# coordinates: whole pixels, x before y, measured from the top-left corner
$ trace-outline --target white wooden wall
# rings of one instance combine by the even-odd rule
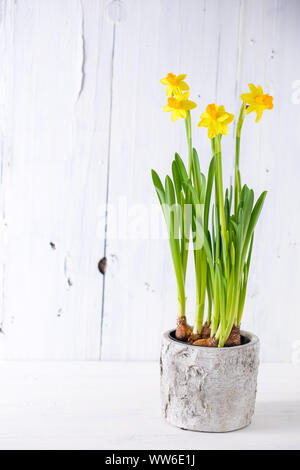
[[[208,103],[216,101],[238,114],[240,92],[246,92],[248,82],[258,83],[275,96],[274,112],[266,112],[260,124],[256,125],[252,116],[247,122],[243,138],[241,163],[244,178],[258,193],[264,189],[269,191],[263,215],[258,225],[243,326],[257,333],[262,340],[262,359],[266,361],[289,361],[300,337],[300,316],[299,299],[300,277],[299,197],[300,193],[300,53],[300,0],[127,0],[111,2],[100,0],[0,0],[0,322],[0,355],[7,359],[152,359],[158,357],[161,331],[174,326],[176,314],[176,288],[167,241],[149,239],[141,221],[135,239],[113,238],[114,209],[127,200],[131,222],[140,209],[136,204],[151,206],[156,200],[150,176],[152,166],[162,175],[169,171],[173,152],[178,151],[186,159],[186,148],[183,122],[171,123],[170,116],[162,112],[166,93],[158,80],[169,72],[187,73],[192,97],[200,106],[193,112],[194,139],[204,170],[209,164],[209,143],[204,131],[196,127],[200,114]],[[224,141],[224,171],[227,183],[233,168],[233,132]],[[98,262],[105,254],[108,261],[105,283],[97,267]],[[194,300],[192,294],[188,301],[188,312],[192,314]],[[102,208],[108,206],[107,228]],[[194,284],[191,265],[190,288]]]

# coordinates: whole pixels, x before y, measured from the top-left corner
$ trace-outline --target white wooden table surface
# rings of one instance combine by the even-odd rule
[[[159,368],[157,363],[149,362],[127,363],[105,362],[62,362],[1,362],[0,367],[1,382],[0,393],[0,449],[192,449],[300,449],[300,367],[289,364],[263,364],[260,369],[256,414],[251,427],[235,432],[224,434],[212,434],[188,432],[169,426],[160,418],[159,393]]]

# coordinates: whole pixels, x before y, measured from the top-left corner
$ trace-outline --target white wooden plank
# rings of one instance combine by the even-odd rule
[[[292,347],[299,331],[299,317],[294,313],[297,302],[297,283],[299,278],[299,254],[298,219],[290,215],[297,212],[299,190],[296,181],[299,174],[299,159],[295,156],[300,143],[295,138],[299,124],[298,106],[291,104],[292,83],[300,76],[298,55],[299,31],[296,24],[299,2],[241,0],[223,2],[165,1],[148,3],[127,1],[128,19],[117,29],[113,112],[112,157],[110,180],[110,202],[116,207],[119,196],[127,196],[128,204],[156,202],[148,172],[152,166],[162,174],[170,170],[171,155],[177,150],[186,156],[184,131],[178,122],[173,126],[161,111],[164,98],[158,79],[169,71],[187,72],[192,91],[200,106],[195,115],[209,102],[218,101],[239,114],[239,96],[251,82],[260,83],[275,96],[275,109],[273,113],[267,112],[259,125],[253,124],[253,117],[248,119],[242,142],[242,174],[258,195],[264,188],[269,189],[267,203],[257,229],[248,296],[243,325],[257,333],[262,339],[262,358],[269,360],[290,360]],[[108,246],[110,263],[105,294],[105,321],[103,351],[103,358],[142,359],[158,357],[160,330],[174,325],[176,310],[175,282],[167,242],[145,240],[141,237],[136,241],[110,240]],[[228,184],[234,161],[234,143],[231,137],[224,139],[224,175]],[[208,166],[209,144],[200,131],[194,130],[195,140],[204,168]],[[188,303],[188,315],[193,311],[193,293]],[[188,290],[193,287],[193,278],[188,280]],[[282,335],[283,323],[290,325]]]
[[[8,105],[13,117],[11,125],[11,179],[6,191],[5,211],[8,227],[7,261],[5,275],[5,314],[3,328],[5,334],[1,338],[4,358],[99,359],[102,280],[96,265],[103,254],[103,227],[99,226],[99,205],[105,203],[106,192],[109,98],[112,37],[112,26],[105,19],[105,2],[96,0],[78,1],[71,0],[33,1],[26,0],[21,2],[7,2],[15,17],[7,36],[14,34],[13,69],[13,101]]]
[[[103,0],[0,0],[0,162],[0,355],[7,358],[98,359],[100,354],[101,317],[104,313],[102,357],[110,359],[150,359],[158,356],[161,331],[174,325],[176,313],[176,287],[167,241],[149,239],[141,230],[136,240],[112,239],[105,242],[105,219],[103,211],[108,196],[109,209],[108,232],[112,235],[117,204],[125,221],[124,197],[131,208],[129,219],[133,230],[134,213],[141,209],[132,204],[150,205],[157,203],[150,177],[151,166],[163,174],[169,171],[173,152],[178,151],[186,160],[186,147],[183,122],[172,124],[169,116],[162,112],[165,98],[159,79],[170,71],[187,73],[193,99],[200,105],[194,113],[194,142],[199,151],[202,166],[206,171],[209,160],[209,144],[204,131],[196,128],[197,120],[207,103],[217,101],[238,114],[238,97],[250,81],[260,83],[274,95],[275,107],[273,113],[267,112],[258,126],[249,117],[242,143],[241,170],[257,194],[265,188],[269,191],[263,216],[258,225],[243,326],[256,332],[262,339],[262,357],[270,361],[290,360],[293,344],[300,339],[297,291],[300,264],[298,207],[299,197],[299,105],[291,101],[300,76],[298,55],[300,6],[298,0],[151,0],[126,0],[107,3]],[[227,183],[233,167],[233,140],[230,136],[224,140],[224,173]],[[102,306],[102,279],[96,265],[106,251],[108,262],[103,311]],[[188,315],[192,320],[194,307],[193,266],[188,281]]]
[[[113,449],[171,449],[210,450],[223,449],[299,449],[300,415],[299,399],[300,393],[300,368],[289,364],[263,364],[260,368],[256,410],[252,424],[248,428],[231,433],[219,434],[188,432],[168,425],[160,416],[159,381],[159,368],[157,363],[116,363],[103,361],[99,363],[49,363],[45,362],[23,363],[6,362],[0,364],[1,381],[0,426],[0,449]]]
[[[291,102],[293,80],[300,76],[300,65],[298,60],[293,59],[299,55],[298,48],[300,36],[297,20],[300,12],[299,2],[292,2],[267,0],[263,2],[256,2],[256,9],[251,1],[245,2],[244,9],[242,60],[240,81],[242,89],[246,89],[248,83],[259,83],[274,96],[274,111],[266,112],[259,124],[255,124],[253,117],[248,119],[242,143],[242,155],[241,160],[242,174],[247,174],[247,180],[251,186],[255,188],[257,196],[264,189],[268,190],[266,202],[256,233],[244,320],[244,327],[254,331],[262,338],[262,359],[269,361],[290,360],[293,343],[299,339],[300,317],[294,314],[297,303],[297,287],[299,279],[300,252],[299,247],[299,219],[292,214],[297,214],[300,197],[298,179],[300,163],[296,156],[299,152],[299,141],[296,137],[299,132],[299,107]]]
[[[195,144],[199,149],[204,170],[208,168],[210,157],[209,143],[203,130],[197,128],[200,116],[208,103],[213,102],[218,98],[218,90],[229,90],[229,97],[234,96],[237,53],[237,47],[233,47],[230,67],[225,66],[230,47],[238,42],[240,5],[235,1],[229,2],[230,15],[222,2],[213,1],[207,2],[192,1],[184,2],[154,1],[146,4],[127,1],[127,21],[118,26],[116,40],[112,143],[109,202],[117,208],[120,196],[127,197],[128,206],[138,203],[148,208],[151,204],[157,204],[149,169],[154,168],[162,175],[169,171],[174,151],[178,151],[187,162],[187,151],[183,121],[172,124],[169,115],[161,112],[166,100],[165,91],[158,80],[169,72],[188,73],[188,80],[191,86],[191,97],[199,103],[199,107],[193,114]],[[175,326],[177,311],[176,285],[167,241],[153,241],[139,235],[137,240],[108,240],[108,259],[110,263],[106,278],[103,343],[103,359],[146,359],[158,357],[161,330]],[[193,265],[191,261],[187,287],[188,298],[187,313],[192,322],[194,309],[194,286]],[[228,34],[226,23],[216,22],[217,8],[228,19],[229,14],[233,25]],[[147,18],[154,18],[150,23]]]
[[[7,194],[10,183],[11,174],[12,148],[11,144],[12,140],[12,111],[11,104],[13,93],[13,58],[14,52],[13,29],[15,14],[14,6],[12,2],[1,1],[0,6],[0,52],[1,56],[0,67],[0,133],[1,137],[0,156],[0,256],[0,354],[2,353],[3,341],[3,326],[6,314],[6,274],[8,254],[7,211],[6,206]]]

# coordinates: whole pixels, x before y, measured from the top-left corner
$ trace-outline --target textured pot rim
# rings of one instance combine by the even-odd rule
[[[249,339],[248,343],[238,346],[218,348],[213,347],[199,346],[195,346],[181,341],[173,338],[169,335],[176,330],[174,328],[163,333],[163,337],[164,339],[182,346],[191,348],[197,350],[204,350],[209,353],[216,354],[225,354],[230,351],[237,351],[243,348],[246,348],[258,343],[259,343],[259,338],[252,333],[241,329],[241,335],[242,335]]]

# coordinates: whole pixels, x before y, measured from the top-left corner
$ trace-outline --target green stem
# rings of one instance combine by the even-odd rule
[[[218,202],[220,213],[220,222],[222,234],[223,237],[226,238],[226,223],[224,205],[223,183],[222,170],[222,162],[221,151],[220,136],[217,136],[216,141],[216,180],[217,186]]]
[[[199,301],[197,301],[196,306],[196,311],[195,322],[193,332],[195,334],[200,334],[202,330],[203,325],[204,311],[204,304],[203,304]]]
[[[181,299],[180,300],[180,295],[178,291],[178,317],[180,318],[185,317],[185,299],[183,303]]]
[[[221,135],[217,135],[214,139],[214,149],[216,160],[216,170],[215,174],[216,192],[216,204],[218,208],[219,213],[221,230],[222,238],[222,253],[225,272],[227,278],[228,278],[229,272],[228,260],[227,251],[227,233],[225,213],[224,204],[223,181],[222,170],[221,142]]]
[[[174,259],[174,255],[173,254],[173,259],[175,270],[176,277],[177,281],[178,291],[178,316],[181,317],[185,317],[186,298],[185,293],[185,287],[184,283],[183,276],[182,268],[178,259]]]
[[[191,179],[192,169],[192,139],[191,120],[191,116],[190,111],[187,111],[187,116],[185,120],[186,133],[188,148],[188,178]],[[184,256],[183,268],[184,272],[184,279],[185,281],[186,267],[187,267],[188,249],[185,249]],[[189,234],[187,238],[184,237],[184,243],[185,247],[189,245]]]
[[[192,146],[192,141],[191,122],[191,115],[190,111],[187,111],[187,116],[185,120],[186,132],[188,147],[188,156],[189,154],[188,163],[188,178],[191,179],[192,169],[192,151],[193,153]]]
[[[195,320],[194,333],[197,334],[201,333],[203,324],[205,305],[206,288],[207,274],[207,268],[206,255],[204,249],[194,251],[195,266],[196,276],[196,311]]]
[[[207,325],[209,326],[211,325],[212,311],[213,301],[212,290],[211,279],[209,271],[207,273],[207,285],[208,303],[208,308],[207,321]]]
[[[186,298],[185,293],[185,288],[183,276],[182,267],[179,260],[178,259],[174,259],[176,256],[176,254],[174,258],[173,252],[172,252],[175,271],[177,281],[178,303],[178,316],[181,317],[185,317]]]
[[[241,108],[237,125],[236,134],[236,142],[235,165],[235,172],[234,195],[234,202],[235,214],[237,214],[240,196],[241,188],[241,180],[239,168],[240,158],[240,142],[241,132],[246,112],[246,106],[244,102],[241,107]]]

